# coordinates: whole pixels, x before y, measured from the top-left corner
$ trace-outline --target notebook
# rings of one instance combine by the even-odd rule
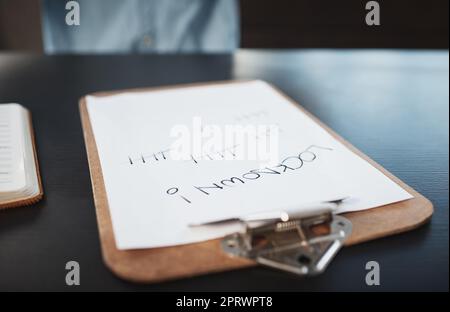
[[[31,205],[41,199],[43,194],[35,150],[33,133],[30,114],[27,109],[18,104],[0,104],[0,208],[7,208],[27,205]]]
[[[123,250],[163,247],[187,244],[213,239],[241,230],[239,223],[191,228],[188,224],[273,210],[346,195],[347,199],[337,212],[342,213],[379,207],[413,198],[411,194],[320,126],[311,116],[300,110],[270,85],[262,81],[247,81],[136,92],[125,92],[113,95],[91,95],[84,98],[97,149],[117,248]],[[244,128],[256,131],[242,141],[230,139],[229,131]],[[256,156],[247,154],[250,146],[261,147]]]

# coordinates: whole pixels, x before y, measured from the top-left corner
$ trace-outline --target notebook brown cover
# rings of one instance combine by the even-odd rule
[[[33,148],[37,174],[39,190],[39,192],[37,195],[30,197],[18,198],[18,199],[6,202],[0,202],[0,209],[12,208],[17,207],[32,205],[36,203],[42,199],[43,195],[43,190],[41,178],[39,169],[39,165],[37,155],[34,133],[33,129],[31,113],[28,110],[28,119],[30,127],[31,137]]]
[[[81,98],[79,104],[94,197],[103,258],[105,263],[117,276],[130,281],[150,283],[251,266],[257,263],[246,259],[231,258],[222,251],[220,245],[220,239],[172,247],[137,250],[118,250],[116,247],[99,157],[87,109],[85,98]],[[353,231],[345,245],[351,245],[410,230],[420,226],[429,220],[433,212],[433,206],[430,201],[394,176],[338,135],[294,101],[275,89],[281,94],[351,150],[367,161],[415,197],[412,199],[368,210],[343,214],[353,223]],[[110,92],[100,92],[91,95],[100,96],[107,96],[125,92],[147,92],[157,90],[176,88],[188,88],[203,85],[238,83],[241,81],[217,82],[155,88],[126,90]]]

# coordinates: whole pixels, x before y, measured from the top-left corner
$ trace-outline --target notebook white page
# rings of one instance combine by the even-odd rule
[[[336,140],[300,110],[261,80],[230,84],[223,84],[137,93],[125,93],[104,97],[87,96],[87,105],[89,116],[98,150],[117,247],[121,249],[149,248],[191,243],[220,237],[242,229],[236,224],[217,225],[192,228],[188,224],[283,208],[316,201],[330,199],[343,194],[350,196],[340,208],[340,212],[368,209],[411,198],[410,194]],[[278,135],[277,150],[278,162],[263,160],[236,160],[231,151],[209,149],[208,153],[196,154],[190,159],[177,160],[177,154],[173,153],[174,143],[181,136],[173,137],[175,128],[184,125],[195,134],[194,124],[200,117],[203,125],[214,125],[223,129],[228,125],[271,125]]]
[[[30,124],[27,110],[18,104],[0,104],[0,204],[35,196],[39,193],[39,186],[31,134]]]

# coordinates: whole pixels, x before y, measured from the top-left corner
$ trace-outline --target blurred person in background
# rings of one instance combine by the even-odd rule
[[[239,47],[239,14],[236,0],[78,0],[80,11],[80,25],[74,25],[70,26],[66,24],[66,5],[67,1],[55,0],[41,0],[42,6],[42,25],[44,50],[47,54],[64,53],[186,53],[194,52],[211,53],[231,52]]]

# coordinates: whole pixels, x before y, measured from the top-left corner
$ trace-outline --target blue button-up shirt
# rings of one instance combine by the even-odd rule
[[[45,52],[49,54],[58,53],[151,53],[202,52],[206,53],[229,52],[237,48],[239,44],[239,18],[236,0],[78,0],[80,11],[80,25],[66,25],[66,14],[70,12],[65,7],[67,1],[55,0],[42,0],[42,18],[43,36]]]

